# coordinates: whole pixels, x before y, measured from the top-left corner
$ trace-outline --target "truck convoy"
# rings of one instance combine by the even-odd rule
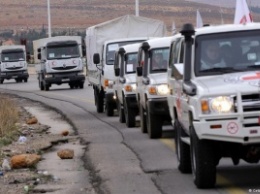
[[[48,91],[52,84],[59,84],[68,83],[71,89],[76,88],[84,88],[85,76],[83,72],[84,69],[82,59],[82,38],[79,36],[56,36],[58,37],[53,37],[41,39],[33,41],[34,57],[35,65],[38,76],[38,81],[40,90]]]
[[[23,82],[21,81],[27,82],[29,76],[27,68],[26,53],[26,49],[24,45],[7,45],[5,46],[0,46],[0,84],[3,84],[4,80],[15,79],[16,82]]]
[[[179,170],[184,173],[188,173],[192,171],[195,185],[199,188],[209,188],[214,187],[216,180],[216,168],[221,158],[228,157],[232,159],[234,165],[237,165],[241,159],[249,163],[258,163],[260,158],[260,82],[260,39],[259,35],[260,31],[260,25],[255,23],[249,24],[212,26],[205,27],[195,30],[191,24],[185,24],[181,32],[182,37],[176,37],[172,45],[170,65],[172,69],[169,79],[170,94],[168,98],[168,102],[172,121],[176,132],[176,149],[179,166]],[[184,65],[181,61],[184,55]]]
[[[113,87],[115,79],[114,70],[114,55],[116,50],[121,46],[134,43],[141,42],[147,39],[147,37],[161,37],[166,35],[166,28],[165,24],[161,21],[149,18],[127,15],[93,26],[89,27],[86,31],[86,51],[87,67],[89,83],[93,85],[96,109],[100,113],[104,111],[104,103],[106,108],[106,112],[108,116],[112,116],[114,113],[114,109],[116,109],[116,99],[115,99]]]

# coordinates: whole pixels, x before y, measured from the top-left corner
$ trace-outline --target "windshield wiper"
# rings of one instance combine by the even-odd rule
[[[235,72],[244,71],[240,69],[235,69],[232,67],[215,67],[213,68],[202,70],[199,71],[202,72],[213,72],[228,73]]]
[[[258,69],[259,68],[260,70],[260,65],[248,65],[250,66],[246,66],[246,68]]]
[[[164,68],[162,69],[153,69],[152,72],[153,72],[160,71],[158,72],[162,71],[164,71],[168,70]]]

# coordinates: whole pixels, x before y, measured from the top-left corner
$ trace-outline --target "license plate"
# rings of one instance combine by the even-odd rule
[[[70,81],[70,79],[68,78],[64,79],[62,79],[62,82]]]
[[[12,76],[13,79],[18,78],[18,76]]]

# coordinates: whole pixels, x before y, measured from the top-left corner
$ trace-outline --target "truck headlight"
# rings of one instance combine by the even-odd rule
[[[219,96],[217,97],[205,99],[202,99],[201,102],[201,107],[202,111],[204,114],[215,113],[229,113],[234,112],[234,101],[232,97],[228,96]]]
[[[154,95],[168,95],[170,90],[169,89],[168,85],[166,84],[160,84],[162,85],[150,86],[148,92],[149,90],[149,94]]]
[[[132,92],[136,91],[136,84],[127,84],[123,87],[126,89],[124,90],[128,92]]]

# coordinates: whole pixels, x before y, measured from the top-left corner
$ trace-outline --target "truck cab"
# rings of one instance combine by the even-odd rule
[[[177,56],[179,59],[170,63],[170,68],[172,73],[169,79],[169,86],[171,90],[168,100],[171,111],[171,118],[176,134],[176,151],[179,165],[178,168],[183,173],[188,173],[192,171],[195,185],[199,188],[211,188],[215,186],[216,180],[216,168],[221,158],[228,157],[232,159],[234,165],[238,165],[241,159],[249,163],[258,163],[260,158],[260,105],[259,94],[260,51],[259,24],[254,23],[250,24],[211,26],[200,28],[195,30],[191,24],[185,24],[182,28],[179,41],[176,40],[172,48],[171,57]],[[177,54],[183,50],[185,54]],[[183,45],[185,49],[178,50]]]
[[[4,46],[0,46],[0,84],[3,84],[4,80],[15,79],[16,82],[23,82],[21,81],[27,82],[27,81],[29,77],[27,66],[26,55],[26,50],[24,45],[8,45]]]
[[[145,41],[141,45],[139,50],[138,57],[139,64],[137,68],[137,82],[136,95],[139,108],[141,127],[142,132],[144,133],[148,132],[150,138],[160,138],[162,135],[162,128],[164,124],[170,121],[170,117],[169,112],[167,101],[167,96],[169,92],[167,81],[167,72],[169,56],[169,49],[172,37],[165,37],[163,38],[157,38]]]
[[[117,100],[117,104],[119,116],[119,120],[121,123],[126,122],[126,127],[135,127],[136,121],[135,117],[138,113],[138,109],[136,97],[136,69],[138,61],[138,51],[141,43],[135,43],[137,44],[132,44],[120,47],[116,53],[115,56],[114,68],[116,79],[114,87],[115,89],[115,93]]]
[[[84,88],[85,77],[83,73],[82,53],[81,42],[81,37],[73,36],[62,36],[60,37],[52,37],[44,39],[37,40],[33,42],[34,50],[34,55],[36,62],[36,71],[38,75],[39,89],[48,91],[52,84],[60,85],[64,83],[68,83],[71,89],[76,88]]]

